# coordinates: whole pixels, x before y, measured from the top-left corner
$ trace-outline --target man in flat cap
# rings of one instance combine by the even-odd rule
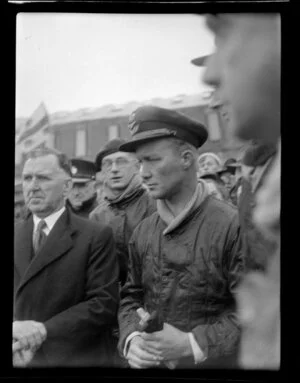
[[[93,162],[79,158],[71,159],[72,185],[67,201],[67,203],[71,208],[74,213],[84,218],[88,218],[91,211],[95,209],[98,204],[97,201],[97,194],[95,185],[96,173],[96,168]]]
[[[205,182],[197,179],[197,148],[201,147],[207,139],[208,133],[202,124],[174,111],[152,106],[145,106],[137,109],[129,118],[129,127],[132,139],[119,148],[124,151],[135,152],[140,163],[140,173],[152,197],[157,200],[157,211],[140,223],[135,230],[129,243],[129,266],[127,280],[121,292],[121,299],[118,317],[120,329],[119,351],[126,357],[132,368],[170,367],[188,368],[203,364],[215,357],[233,352],[239,339],[239,327],[235,317],[234,290],[243,270],[238,218],[235,209],[228,204],[209,196]]]
[[[150,197],[142,183],[139,173],[139,165],[135,154],[121,151],[120,146],[126,142],[124,139],[118,138],[111,140],[104,145],[96,156],[95,163],[96,170],[103,173],[104,184],[102,190],[102,202],[91,212],[89,217],[93,221],[107,224],[112,228],[116,245],[117,256],[119,263],[119,281],[120,287],[124,285],[127,277],[128,263],[128,246],[129,240],[136,226],[145,218],[152,214],[156,209],[155,201]],[[116,320],[114,331],[115,339],[117,344],[119,337],[119,333],[117,321]],[[117,353],[115,359],[117,365],[123,366],[125,362]]]
[[[229,198],[235,207],[238,205],[238,198],[240,194],[242,178],[241,173],[241,164],[237,163],[237,161],[233,158],[229,158],[224,162],[223,166],[217,173],[223,182],[228,192]]]
[[[265,253],[267,264],[264,271],[258,271],[249,273],[240,287],[237,295],[241,322],[243,327],[240,351],[240,365],[245,368],[255,368],[278,369],[280,365],[280,201],[280,159],[281,137],[280,133],[281,93],[281,22],[279,13],[255,14],[248,13],[234,14],[211,14],[206,16],[206,24],[215,36],[216,50],[206,61],[207,69],[204,76],[204,81],[217,90],[221,103],[228,109],[231,128],[235,136],[241,139],[253,141],[242,162],[253,168],[248,177],[249,182],[243,182],[240,202],[245,208],[244,217],[246,240],[252,253]],[[275,240],[275,246],[266,246],[256,234],[259,230],[271,245]]]

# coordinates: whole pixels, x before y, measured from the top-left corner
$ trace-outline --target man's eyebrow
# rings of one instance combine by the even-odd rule
[[[53,173],[49,171],[44,171],[42,172],[38,172],[34,174],[37,176],[47,176],[47,177],[52,175]],[[24,172],[23,175],[23,176],[28,175],[32,175],[33,173],[29,171],[28,172]]]

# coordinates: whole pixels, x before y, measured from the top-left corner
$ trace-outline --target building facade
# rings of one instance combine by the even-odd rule
[[[54,146],[59,150],[66,153],[69,157],[80,157],[94,160],[97,153],[104,144],[111,139],[118,137],[128,139],[130,135],[127,127],[129,115],[139,106],[149,104],[179,111],[190,117],[203,123],[208,128],[209,134],[209,138],[205,145],[200,149],[199,154],[208,151],[212,151],[219,154],[226,159],[230,155],[234,155],[240,149],[241,144],[234,140],[228,133],[225,121],[217,108],[209,104],[209,98],[202,95],[180,95],[173,98],[167,99],[154,99],[144,103],[132,102],[122,105],[109,105],[96,109],[82,109],[72,113],[62,112],[54,113],[51,117],[51,130],[54,136]]]
[[[72,112],[59,112],[48,115],[49,123],[46,129],[49,135],[48,146],[51,146],[62,152],[66,153],[70,158],[77,157],[88,159],[93,161],[100,149],[107,141],[118,137],[126,139],[130,138],[130,134],[127,127],[129,115],[138,107],[147,104],[176,110],[194,119],[203,123],[208,129],[209,137],[207,141],[199,150],[199,154],[212,151],[217,154],[224,160],[230,157],[238,157],[243,145],[234,139],[230,133],[226,121],[222,116],[217,104],[212,104],[212,94],[208,93],[204,94],[186,95],[178,95],[173,98],[164,99],[158,98],[143,102],[131,102],[120,105],[105,105],[99,108],[88,108],[82,109]],[[19,185],[22,167],[24,160],[24,154],[21,147],[16,144],[16,155],[18,155],[18,163],[16,163],[16,177],[15,188],[17,195],[21,192]],[[31,136],[26,139],[31,141],[35,138]],[[19,195],[14,199],[20,201],[21,197]],[[26,141],[23,141],[23,147],[26,147]]]

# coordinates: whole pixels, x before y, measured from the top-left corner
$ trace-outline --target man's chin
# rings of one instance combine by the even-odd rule
[[[162,194],[157,191],[152,191],[148,189],[148,192],[149,196],[153,198],[154,199],[164,199],[164,196],[160,195]]]
[[[43,211],[44,207],[42,205],[33,203],[28,203],[27,205],[28,209],[34,213],[36,212],[40,212]]]
[[[27,207],[29,211],[33,214],[38,216],[39,217],[43,217],[45,214],[45,208],[42,206],[40,206],[28,204]]]
[[[82,202],[71,202],[72,207],[76,210],[80,209],[82,205]]]
[[[108,186],[113,190],[114,190],[118,191],[126,189],[127,185],[126,185],[122,182],[116,182],[112,183]]]

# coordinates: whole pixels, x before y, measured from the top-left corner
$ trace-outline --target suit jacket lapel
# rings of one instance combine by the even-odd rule
[[[47,239],[43,247],[40,251],[34,258],[26,271],[24,276],[20,283],[18,291],[34,277],[38,273],[47,266],[55,260],[64,255],[73,245],[72,235],[74,230],[70,224],[70,219],[68,210],[66,210],[58,220],[55,224],[47,238]]]
[[[15,233],[15,247],[14,252],[15,266],[21,278],[25,273],[30,263],[32,252],[32,245],[33,223],[33,219],[31,215],[26,221],[21,224],[21,227],[18,228]]]

